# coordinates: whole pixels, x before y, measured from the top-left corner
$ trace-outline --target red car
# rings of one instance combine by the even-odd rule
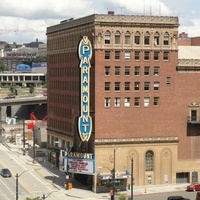
[[[187,191],[200,191],[200,183],[193,183],[187,186]]]

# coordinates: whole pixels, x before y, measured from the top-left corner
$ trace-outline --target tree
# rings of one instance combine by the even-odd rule
[[[15,84],[11,84],[9,89],[12,94],[13,95],[17,95],[18,93],[16,87],[16,85]]]
[[[29,198],[27,196],[26,200],[42,200],[42,197]]]
[[[29,89],[30,94],[34,94],[33,93],[35,89],[33,85],[31,85],[30,84]]]
[[[3,61],[0,59],[0,72],[7,71],[8,71],[8,67],[4,65]]]

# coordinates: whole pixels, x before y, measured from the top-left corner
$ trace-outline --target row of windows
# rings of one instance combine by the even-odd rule
[[[125,71],[123,72],[125,76],[130,76],[131,74],[131,67],[129,66],[125,66],[123,70]],[[122,67],[120,66],[115,66],[114,71],[114,75],[117,76],[121,75],[121,73]],[[141,75],[141,68],[143,68],[139,66],[135,66],[134,69],[134,75],[138,76]],[[160,72],[160,67],[158,66],[154,66],[153,69],[153,74],[154,76],[158,76]],[[106,76],[110,76],[111,74],[111,67],[109,66],[105,66],[105,71],[104,69],[105,75]],[[145,66],[144,69],[144,74],[145,76],[149,76],[150,74],[150,70],[151,70],[150,66]]]
[[[143,85],[143,90],[145,91],[149,91],[151,87],[151,83],[149,82],[144,82]],[[114,91],[119,91],[117,92],[121,91],[121,82],[114,82]],[[134,86],[134,91],[140,91],[141,89],[141,82],[134,82],[133,85],[134,83],[133,88]],[[124,91],[131,91],[131,82],[124,82]],[[104,90],[108,92],[111,91],[111,82],[105,82],[104,86]],[[152,85],[154,91],[158,91],[160,88],[160,82],[153,82]],[[167,85],[170,85],[171,81],[170,77],[167,77],[166,82]]]
[[[117,45],[120,44],[122,44],[122,40],[125,45],[130,45],[133,43],[136,45],[151,45],[153,44],[154,46],[165,45],[170,45],[170,37],[168,32],[166,32],[161,36],[159,32],[155,32],[154,34],[149,34],[151,33],[147,31],[143,34],[142,34],[138,31],[132,36],[130,32],[128,31],[123,35],[118,31],[115,32],[113,36],[110,31],[106,31],[104,37],[104,44],[108,45],[112,44],[112,41],[114,41],[113,43]],[[114,36],[114,40],[112,39]]]
[[[145,97],[142,99],[139,97],[134,97],[134,98],[133,102],[131,102],[131,97],[124,97],[123,99],[120,97],[116,97],[113,99],[109,98],[111,97],[106,97],[104,100],[104,107],[111,107],[111,105],[114,105],[114,107],[120,107],[121,105],[121,104],[125,107],[131,107],[131,103],[132,103],[133,103],[134,107],[140,107],[142,102],[144,107],[149,107],[151,102],[150,103],[151,98],[149,97]],[[159,102],[160,98],[158,97],[153,97],[152,102],[154,107],[155,106],[159,106]],[[112,103],[111,101],[112,99]]]
[[[169,59],[169,55],[170,55],[168,51],[162,51],[164,52],[156,51],[152,51],[154,52],[148,51],[143,51],[145,52],[138,51],[134,51],[134,55],[132,55],[132,52],[130,51],[125,51],[123,52],[118,50],[114,51],[114,55],[111,55],[113,54],[112,51],[108,50],[106,51],[104,56],[105,60],[109,60],[114,56],[114,59],[117,60],[121,60],[122,58],[126,61],[130,61],[132,57],[133,56],[134,60],[136,60],[138,61],[142,59],[146,61],[152,60],[157,61],[161,60],[168,61]]]

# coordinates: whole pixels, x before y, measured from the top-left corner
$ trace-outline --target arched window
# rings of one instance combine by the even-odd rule
[[[157,31],[154,35],[154,44],[155,46],[159,45],[159,40],[160,36],[158,32]]]
[[[130,32],[128,30],[125,34],[125,44],[130,44]]]
[[[110,32],[108,31],[106,31],[104,38],[105,45],[106,44],[110,44],[111,36]]]
[[[146,32],[144,36],[144,43],[145,45],[149,45],[150,43],[150,33],[148,32]]]
[[[120,44],[120,39],[121,35],[119,31],[118,30],[115,34],[115,44]]]
[[[145,157],[145,166],[146,164],[145,168],[146,166],[146,171],[153,171],[153,165],[154,159],[154,155],[152,151],[147,151]]]
[[[140,33],[138,31],[135,33],[134,42],[136,44],[140,44]]]
[[[169,34],[167,32],[164,34],[163,41],[163,45],[169,45]]]

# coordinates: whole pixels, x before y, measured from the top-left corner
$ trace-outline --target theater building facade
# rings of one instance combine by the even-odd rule
[[[56,25],[47,28],[48,80],[48,115],[47,122],[48,146],[56,159],[57,164],[63,172],[70,172],[76,178],[90,185],[94,192],[107,192],[112,185],[113,175],[113,170],[115,166],[115,189],[125,190],[131,186],[131,170],[133,166],[133,184],[139,186],[149,184],[163,184],[198,181],[199,177],[199,165],[200,149],[199,145],[200,125],[199,115],[200,92],[199,88],[200,82],[199,68],[196,63],[192,66],[188,63],[179,61],[178,34],[179,21],[177,17],[155,16],[117,15],[112,11],[107,14],[95,14],[76,19],[65,20]]]

